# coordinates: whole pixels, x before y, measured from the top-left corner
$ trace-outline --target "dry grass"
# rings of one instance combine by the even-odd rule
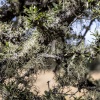
[[[38,74],[38,76],[37,80],[35,84],[38,88],[39,91],[40,89],[40,95],[44,94],[44,91],[49,89],[48,88],[47,82],[50,81],[50,88],[51,88],[57,84],[55,80],[54,79],[54,73],[51,71],[47,71],[45,72],[40,72],[42,73]],[[96,73],[98,72],[91,72],[91,74],[94,79],[95,80],[96,80],[100,79],[100,72]],[[75,93],[77,90],[78,89],[74,87],[70,87],[70,90],[72,90],[68,93]],[[79,97],[85,94],[82,93],[84,92],[77,92],[75,96]],[[67,95],[66,100],[72,100],[72,98],[69,99],[70,96],[68,96]],[[69,90],[69,88],[65,87],[67,88],[63,91],[65,92]],[[33,91],[32,88],[31,91]]]
[[[56,86],[57,84],[57,83],[54,78],[54,73],[51,71],[44,71],[46,72],[42,71],[41,72],[37,74],[37,80],[34,84],[34,80],[32,81],[33,83],[33,87],[31,89],[32,93],[33,92],[35,88],[34,87],[35,85],[38,92],[39,90],[39,95],[45,94],[43,93],[45,92],[43,91],[48,90],[48,86],[47,82],[50,81],[50,87],[52,90],[53,86]],[[77,90],[77,88],[73,87],[67,87],[64,89],[64,93],[65,92],[69,91],[69,88],[70,90],[69,94],[70,93],[71,94],[72,92],[72,94],[76,92]],[[100,79],[100,72],[91,72],[91,76],[96,80]],[[84,92],[77,92],[75,96],[79,97],[85,94],[82,93]],[[70,98],[70,96],[68,96],[67,95],[66,100],[73,100],[73,97]],[[1,96],[0,95],[0,100],[2,100]]]

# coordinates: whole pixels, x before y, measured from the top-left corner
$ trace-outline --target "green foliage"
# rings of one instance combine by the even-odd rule
[[[88,0],[88,3],[90,3],[94,1],[95,0]]]
[[[2,88],[3,95],[2,93],[3,99],[8,100],[30,100],[34,99],[35,95],[34,95],[30,92],[29,91],[27,88],[23,89],[25,88],[20,88],[22,89],[18,88],[18,84],[14,83],[16,82],[12,82],[10,83],[6,84],[8,85],[5,84]],[[26,96],[26,94],[27,94],[27,95]]]
[[[40,8],[39,10],[38,7],[34,6],[30,6],[32,7],[29,7],[29,9],[27,8],[26,7],[24,11],[27,16],[27,20],[29,24],[31,24],[35,22],[36,21],[38,21],[45,17],[46,13],[45,15],[45,12],[39,12]]]
[[[82,29],[85,29],[86,31],[83,35],[79,34],[79,35],[73,32],[73,28],[71,29],[73,23],[77,20],[81,21],[81,19],[89,17],[92,22],[95,21],[92,19],[99,19],[99,2],[94,2],[94,0],[88,0],[89,6],[87,9],[85,6],[86,1],[72,0],[56,1],[58,0],[44,2],[45,7],[41,5],[41,2],[37,1],[31,2],[34,4],[28,5],[22,1],[19,2],[18,0],[11,1],[7,1],[11,4],[15,4],[16,5],[15,9],[10,7],[12,7],[15,5],[10,5],[9,10],[1,10],[3,14],[0,18],[1,22],[0,23],[0,88],[4,100],[64,100],[68,95],[76,100],[82,100],[95,99],[99,98],[99,92],[98,85],[94,84],[95,82],[90,81],[89,76],[88,78],[89,71],[88,67],[91,62],[96,58],[100,58],[100,35],[98,31],[95,35],[94,33],[95,40],[90,46],[86,46],[84,42],[85,36],[91,27],[92,23],[90,21],[90,26],[87,26],[87,28],[82,27]],[[33,84],[31,85],[32,80],[36,81],[37,77],[37,73],[44,70],[52,70],[54,73],[55,79],[58,84],[56,89],[49,89],[49,91],[45,91],[44,95],[39,96],[37,90],[33,91],[33,94],[30,90]],[[76,87],[80,93],[83,89],[87,90],[82,97],[76,97],[76,93],[72,94],[73,93],[69,94],[69,91],[65,93],[63,92],[62,88],[69,87],[71,86]],[[23,3],[21,11],[17,11],[16,15],[16,9],[20,7]],[[12,21],[12,17],[16,17],[15,16],[19,19],[14,22]],[[8,20],[6,15],[10,15],[10,19]],[[92,13],[87,12],[89,9]],[[94,98],[90,97],[94,94]],[[89,84],[90,82],[93,86],[93,87]],[[13,26],[16,24],[16,27]],[[30,76],[33,75],[33,77]]]
[[[45,95],[43,96],[44,98],[44,100],[66,100],[64,96],[63,95],[54,93],[51,89],[50,91],[45,91]]]

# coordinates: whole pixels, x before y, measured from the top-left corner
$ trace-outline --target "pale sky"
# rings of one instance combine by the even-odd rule
[[[0,0],[0,8],[1,6],[2,5],[4,4],[6,0]]]
[[[89,43],[89,45],[91,41],[92,43],[94,36],[90,34],[95,34],[97,30],[98,31],[100,35],[100,22],[99,22],[96,20],[92,25],[90,31],[87,33],[86,38],[87,43]],[[89,42],[89,41],[90,41],[90,42]]]
[[[97,30],[99,33],[100,31],[100,21],[99,23],[96,19],[95,22],[93,22],[90,29],[87,33],[85,37],[86,41],[85,39],[86,43],[86,44],[90,44],[95,38],[92,34],[95,34]],[[84,34],[85,30],[82,29],[83,24],[84,25],[88,26],[90,22],[90,20],[85,20],[84,18],[84,20],[76,22],[72,24],[74,32],[78,34],[80,34],[81,31],[81,34]]]

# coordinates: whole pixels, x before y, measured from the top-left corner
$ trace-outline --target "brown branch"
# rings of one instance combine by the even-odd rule
[[[78,42],[77,46],[80,44],[85,37],[87,33],[90,29],[92,24],[95,20],[94,18],[93,20],[91,20],[89,25],[90,26],[86,27],[86,29],[83,35],[81,40]]]
[[[40,54],[39,56],[47,58],[52,58],[57,59],[61,59],[61,57],[59,56],[54,55],[50,54],[42,53],[44,54]]]

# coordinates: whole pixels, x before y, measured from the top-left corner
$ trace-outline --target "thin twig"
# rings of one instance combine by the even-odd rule
[[[85,37],[88,31],[89,31],[92,24],[95,20],[94,18],[93,21],[92,19],[89,25],[86,29],[83,35],[81,40],[78,42],[77,46],[80,44]]]
[[[40,55],[39,56],[47,58],[52,58],[61,59],[61,57],[54,55],[43,53]]]

